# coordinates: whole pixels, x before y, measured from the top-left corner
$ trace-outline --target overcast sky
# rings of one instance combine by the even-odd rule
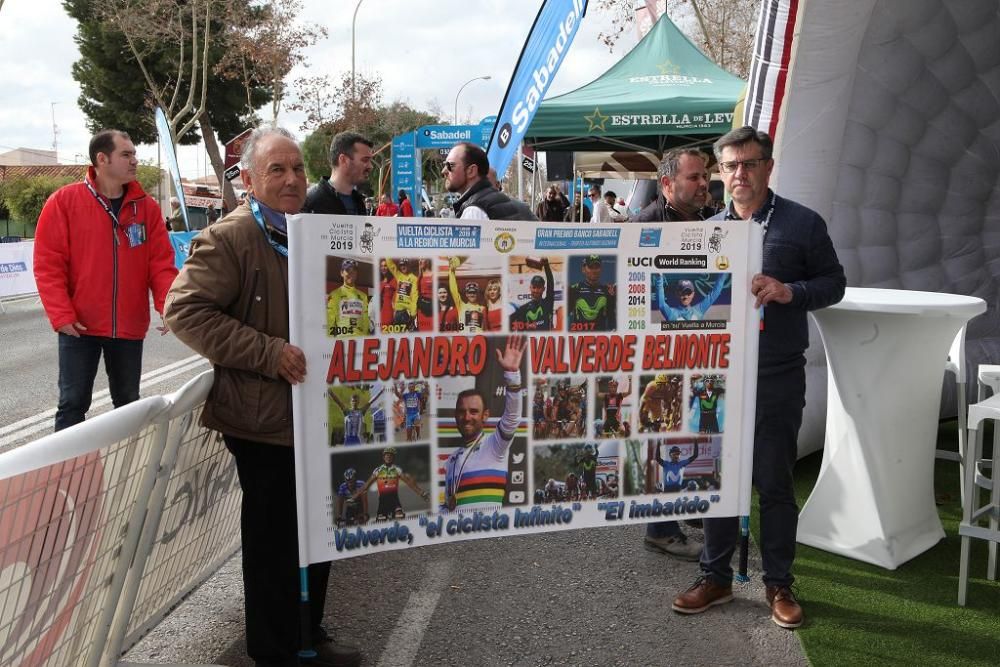
[[[524,41],[540,5],[539,0],[364,0],[356,17],[356,70],[382,76],[385,102],[399,99],[425,111],[434,100],[449,119],[454,112],[455,97],[461,85],[473,77],[491,75],[492,80],[472,82],[460,93],[459,116],[478,119],[497,112]],[[4,55],[0,62],[0,153],[16,148],[51,149],[53,142],[53,110],[58,133],[58,152],[61,163],[85,163],[89,136],[84,117],[77,105],[79,89],[70,72],[79,55],[74,39],[77,24],[66,15],[59,0],[5,0],[0,11],[0,46]],[[596,36],[610,29],[610,17],[591,8],[547,96],[551,96],[574,89],[592,80],[622,57],[636,42],[634,29],[625,34],[611,54]],[[351,69],[351,20],[355,0],[304,0],[303,20],[326,24],[329,36],[307,52],[304,64],[293,71],[292,76],[328,74],[334,77]],[[209,170],[201,146],[181,148],[180,161],[184,178],[195,178]],[[302,138],[299,115],[282,113],[278,122]],[[140,146],[140,158],[156,161],[156,146]]]

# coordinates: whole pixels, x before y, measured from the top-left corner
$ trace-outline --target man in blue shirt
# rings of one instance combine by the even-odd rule
[[[673,307],[668,304],[665,293],[666,276],[661,274],[656,282],[656,292],[658,308],[665,321],[699,321],[704,319],[706,313],[719,297],[728,281],[726,274],[720,274],[715,280],[712,290],[697,303],[694,302],[696,292],[694,283],[688,279],[679,280],[676,284],[676,293],[680,303],[679,307]]]
[[[761,549],[764,581],[774,623],[788,629],[800,627],[804,615],[791,590],[798,512],[794,494],[792,472],[797,456],[797,441],[805,395],[805,350],[808,345],[807,311],[834,305],[842,299],[847,281],[822,217],[807,207],[776,195],[768,186],[773,165],[771,137],[746,125],[723,136],[713,146],[725,187],[732,199],[728,208],[714,219],[760,224],[764,231],[763,270],[752,278],[751,289],[757,307],[764,307],[760,333],[756,415],[752,479],[760,495]],[[678,613],[695,614],[732,600],[732,559],[738,540],[738,517],[704,519],[705,544],[700,559],[701,575],[692,586],[675,598],[672,607]]]
[[[698,442],[695,442],[692,456],[682,461],[680,459],[681,449],[675,445],[669,449],[669,460],[663,460],[660,454],[660,448],[658,444],[655,453],[655,460],[663,469],[662,483],[664,492],[678,492],[684,489],[684,469],[698,458],[699,452]]]

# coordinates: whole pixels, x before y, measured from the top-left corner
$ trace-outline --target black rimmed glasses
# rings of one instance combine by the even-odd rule
[[[740,166],[747,170],[755,170],[759,165],[765,161],[764,157],[755,159],[751,159],[739,161],[728,161],[719,163],[720,171],[723,173],[735,173]]]
[[[443,161],[442,171],[455,171],[459,165],[457,162],[447,161]]]

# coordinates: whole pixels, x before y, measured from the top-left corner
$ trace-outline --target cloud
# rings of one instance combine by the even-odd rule
[[[497,112],[525,38],[538,11],[539,0],[366,0],[358,10],[355,36],[357,70],[382,76],[385,101],[405,100],[417,108],[426,108],[428,100],[436,99],[450,122],[456,94],[463,83],[476,76],[490,75],[492,79],[471,84],[461,92],[458,115],[480,118]],[[76,103],[80,90],[70,73],[73,62],[80,57],[73,39],[77,26],[58,3],[9,0],[4,4],[0,33],[5,54],[24,54],[0,61],[0,89],[5,90],[0,126],[4,144],[47,149],[52,143],[51,102],[56,102],[60,157],[65,161],[86,152],[90,134]],[[351,20],[355,3],[304,0],[303,20],[328,27],[328,38],[308,51],[303,59],[310,67],[297,67],[292,76],[329,74],[333,80],[351,68]],[[618,60],[634,43],[634,34],[627,34],[612,55],[597,39],[597,33],[610,27],[610,19],[591,8],[548,96],[570,91],[592,80]],[[207,169],[202,147],[181,147],[179,157],[184,176],[204,174]],[[300,116],[283,112],[278,123],[299,134]],[[155,145],[138,147],[141,159],[157,160]],[[38,35],[46,35],[44,48],[39,48]]]

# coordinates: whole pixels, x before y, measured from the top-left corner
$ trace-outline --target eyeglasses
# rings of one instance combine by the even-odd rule
[[[757,169],[758,165],[765,161],[764,157],[763,158],[752,159],[739,161],[732,161],[720,162],[719,165],[721,172],[726,173],[734,173],[741,165],[747,170]]]
[[[445,171],[454,171],[459,165],[457,162],[445,161],[444,160],[442,170]]]

